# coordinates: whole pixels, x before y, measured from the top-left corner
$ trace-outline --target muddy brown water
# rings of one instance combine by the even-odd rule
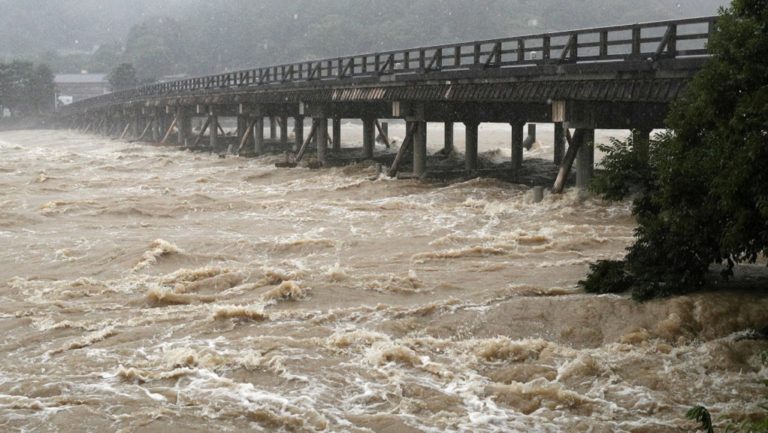
[[[273,168],[282,157],[224,158],[61,131],[0,132],[0,431],[49,432],[270,432],[681,432],[693,430],[683,414],[694,403],[705,404],[719,417],[756,415],[763,390],[757,382],[768,374],[759,357],[768,347],[764,341],[743,338],[747,329],[766,325],[768,297],[752,294],[700,294],[639,305],[622,296],[584,295],[576,286],[592,260],[621,257],[635,227],[628,205],[581,199],[573,192],[534,205],[529,188],[486,179],[431,186],[414,181],[370,180],[376,169],[365,164],[317,171]]]

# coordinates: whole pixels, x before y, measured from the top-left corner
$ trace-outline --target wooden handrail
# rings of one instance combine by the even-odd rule
[[[430,74],[429,80],[442,73],[479,69],[546,65],[552,63],[570,63],[604,61],[631,61],[640,58],[675,58],[681,56],[708,56],[707,46],[717,17],[706,17],[594,28],[476,41],[380,52],[263,67],[161,83],[116,92],[80,101],[68,106],[66,110],[78,110],[97,106],[118,104],[146,97],[180,95],[201,90],[238,88],[312,81],[348,80],[386,75]],[[678,50],[678,41],[697,43],[702,47]],[[707,26],[697,32],[684,32],[685,26]]]

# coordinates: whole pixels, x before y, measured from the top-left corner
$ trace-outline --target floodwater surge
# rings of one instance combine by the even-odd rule
[[[376,178],[376,167],[365,164],[320,170],[274,168],[275,158],[228,159],[59,131],[0,132],[0,359],[0,430],[61,432],[102,431],[137,432],[277,431],[290,432],[692,432],[684,413],[693,403],[708,406],[717,418],[756,415],[767,371],[760,358],[768,344],[749,330],[763,328],[768,320],[768,296],[749,292],[705,293],[638,304],[624,296],[587,296],[576,286],[593,260],[621,258],[635,228],[628,203],[610,204],[572,192],[534,204],[528,187],[483,179],[436,185]],[[533,149],[543,158],[552,148],[546,141]],[[498,131],[496,143],[506,141],[507,131]]]

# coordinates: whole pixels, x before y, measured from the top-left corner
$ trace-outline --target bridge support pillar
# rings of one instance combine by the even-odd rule
[[[301,115],[294,118],[294,124],[295,146],[295,151],[298,151],[303,146],[304,140],[304,119]]]
[[[243,137],[245,135],[247,127],[247,117],[239,115],[238,115],[236,119],[237,119],[237,132],[236,134],[239,139]]]
[[[375,139],[376,135],[375,124],[375,119],[369,118],[362,119],[363,123],[363,158],[368,159],[373,158],[374,154]]]
[[[537,125],[534,123],[528,123],[528,135],[525,139],[523,145],[526,150],[531,150],[533,146],[537,140]]]
[[[137,110],[133,115],[132,131],[132,135],[133,139],[138,140],[140,136],[143,131],[143,117],[141,116],[141,112]]]
[[[466,131],[465,143],[465,168],[469,171],[474,171],[478,169],[478,151],[479,121],[468,121],[464,122]]]
[[[311,145],[313,147],[317,150],[318,140],[318,135],[317,130],[319,123],[318,125],[317,119],[313,117],[312,120],[312,126],[315,130],[315,134],[312,136]]]
[[[323,117],[315,118],[315,122],[317,122],[316,136],[317,142],[317,156],[318,160],[321,164],[325,164],[327,159],[328,130],[328,120],[324,115]]]
[[[253,132],[254,154],[259,157],[265,153],[264,132],[264,116],[258,115],[255,120],[253,128]]]
[[[413,122],[416,124],[416,129],[413,142],[413,175],[417,177],[422,177],[426,174],[427,168],[427,122],[422,120]]]
[[[210,124],[209,128],[210,138],[209,150],[211,153],[218,152],[218,136],[219,132],[218,129],[219,125],[218,120],[218,115],[212,107],[209,114]]]
[[[381,141],[384,142],[387,148],[390,148],[392,142],[388,142],[390,136],[389,133],[389,123],[387,122],[381,122],[380,124],[381,130],[381,134],[377,137],[380,137]]]
[[[160,130],[160,116],[156,111],[150,115],[152,116],[150,129],[151,131],[151,141],[157,143],[160,139],[159,134],[160,136],[159,128]]]
[[[553,159],[555,165],[560,166],[563,162],[566,150],[566,143],[565,124],[562,122],[555,122],[554,125],[554,155]]]
[[[179,107],[177,110],[177,117],[178,137],[177,141],[180,146],[187,147],[187,142],[191,136],[191,119],[190,117],[184,108]]]
[[[333,121],[332,130],[332,138],[333,152],[337,152],[341,151],[341,118],[337,117],[334,117],[332,123]]]
[[[164,108],[163,108],[160,115],[159,130],[159,136],[161,142],[167,130],[167,128],[170,122]]]
[[[511,152],[512,172],[515,179],[519,177],[523,164],[524,134],[524,130],[525,122],[514,122],[510,124],[512,128],[511,141]]]
[[[281,144],[285,149],[288,143],[289,128],[288,130],[288,116],[286,115],[281,116],[280,129],[280,138]]]
[[[144,127],[147,126],[147,119],[143,115],[142,111],[137,109],[134,114],[133,135],[133,139],[136,140],[143,137],[140,136],[144,131]]]
[[[595,136],[595,129],[583,129],[581,134],[578,134],[578,139],[582,140],[578,148],[577,161],[577,187],[583,190],[587,190],[593,176],[594,170],[594,160],[595,148],[594,144]]]
[[[644,161],[648,161],[649,156],[650,138],[652,131],[651,129],[633,129],[632,132],[632,141],[635,151],[641,156]]]
[[[158,136],[159,140],[156,141],[161,141],[164,136],[168,122],[167,120],[167,116],[165,113],[164,108],[160,113],[158,117]]]
[[[276,140],[277,138],[277,123],[275,117],[269,117],[269,122],[270,132],[269,136],[270,140]]]
[[[454,122],[445,122],[444,127],[444,143],[443,154],[448,155],[454,151]]]

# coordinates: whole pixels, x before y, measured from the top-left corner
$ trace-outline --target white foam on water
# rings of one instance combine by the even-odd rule
[[[415,181],[369,180],[376,171],[369,163],[318,171],[275,169],[282,157],[226,158],[95,138],[70,132],[0,133],[0,145],[11,171],[0,170],[5,195],[0,199],[0,330],[0,423],[18,431],[80,431],[80,426],[129,431],[145,426],[169,432],[214,426],[223,431],[413,431],[433,432],[686,431],[694,427],[683,418],[689,405],[704,403],[717,417],[754,415],[764,390],[757,384],[768,376],[759,356],[768,346],[744,330],[764,326],[768,301],[761,295],[709,293],[636,305],[624,296],[585,296],[576,284],[593,260],[621,257],[632,238],[631,205],[583,198],[575,189],[533,204],[529,187],[484,179],[430,185]],[[492,125],[482,131],[487,158],[506,158],[508,125]],[[541,144],[531,154],[547,158],[552,146],[540,125]]]

